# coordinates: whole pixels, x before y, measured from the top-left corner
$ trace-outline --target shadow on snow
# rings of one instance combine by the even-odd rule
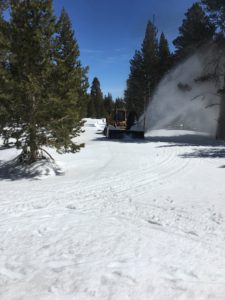
[[[19,163],[17,158],[14,159],[6,162],[4,161],[0,161],[0,180],[12,180],[10,181],[25,179],[35,180],[39,180],[39,178],[37,177],[43,176],[47,176],[51,173],[53,172],[56,176],[63,175],[63,173],[61,169],[54,163],[52,163],[47,160],[41,160],[29,165]]]
[[[225,141],[213,139],[212,137],[196,134],[187,134],[185,135],[165,137],[153,137],[149,139],[152,140],[150,141],[168,143],[165,145],[160,145],[159,148],[166,147],[195,147],[194,151],[190,153],[185,153],[179,156],[183,158],[225,158]],[[196,149],[196,147],[208,147],[204,149]]]
[[[216,139],[209,136],[197,134],[198,133],[194,134],[187,134],[176,136],[157,136],[146,138],[151,140],[152,142],[156,142],[167,143],[167,145],[160,145],[159,148],[168,147],[178,147],[176,146],[183,147],[191,147],[189,146],[198,147],[216,147],[225,146],[225,142],[221,140],[216,140]]]
[[[225,141],[217,140],[216,139],[209,136],[198,134],[199,133],[193,134],[186,134],[175,136],[147,136],[146,135],[144,139],[137,138],[133,138],[129,136],[125,136],[124,138],[113,139],[109,139],[104,136],[103,136],[101,132],[96,132],[96,138],[92,139],[95,141],[120,142],[118,143],[152,143],[150,142],[159,143],[165,143],[165,144],[157,146],[157,148],[172,147],[177,147],[198,146],[207,146],[216,147],[225,146]]]
[[[122,139],[109,139],[103,136],[95,138],[94,140],[97,141],[118,142],[121,143],[136,143],[140,144],[149,143],[159,143],[161,144],[156,146],[157,148],[176,147],[210,147],[205,149],[193,149],[194,151],[190,153],[185,153],[179,156],[183,158],[225,158],[225,141],[221,140],[217,140],[214,138],[209,136],[196,133],[197,134],[186,134],[175,136],[149,136],[144,139],[135,139],[130,137],[126,137]],[[221,168],[225,168],[225,165],[221,167]]]

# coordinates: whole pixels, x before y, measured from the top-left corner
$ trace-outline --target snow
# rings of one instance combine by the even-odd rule
[[[101,120],[96,120],[95,124],[94,124],[98,131],[104,132],[103,131],[106,125],[106,119],[99,119]]]
[[[213,299],[220,300],[225,299],[225,189],[224,185],[225,159],[224,143],[220,143],[203,134],[187,131],[159,130],[148,133],[145,140],[107,140],[98,130],[95,125],[97,120],[88,119],[85,125],[85,131],[79,139],[87,145],[77,154],[59,155],[49,148],[57,163],[39,162],[29,167],[20,166],[13,160],[18,153],[15,149],[1,149],[0,157],[0,299],[5,300],[135,300]]]

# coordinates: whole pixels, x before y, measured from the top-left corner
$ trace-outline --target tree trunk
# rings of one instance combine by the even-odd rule
[[[35,120],[36,102],[36,98],[34,95],[32,98],[32,109],[30,113],[30,120],[29,137],[29,142],[28,144],[30,148],[29,159],[29,163],[32,163],[36,161],[38,157],[38,151],[36,126]]]
[[[29,144],[30,148],[29,159],[29,163],[32,163],[36,161],[38,157],[38,149],[36,141],[36,131],[35,127],[31,127],[30,130]]]
[[[219,139],[225,139],[225,77],[224,79],[224,85],[221,96],[220,107],[218,122],[217,127],[216,138]]]

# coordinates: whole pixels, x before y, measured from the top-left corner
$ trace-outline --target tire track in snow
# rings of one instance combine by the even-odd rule
[[[164,188],[163,186],[169,178],[184,170],[187,171],[187,166],[189,165],[190,159],[184,159],[178,158],[181,153],[180,147],[175,147],[171,148],[163,147],[160,150],[156,161],[147,158],[146,166],[135,170],[131,169],[116,175],[111,176],[108,178],[104,178],[104,170],[100,176],[90,185],[86,180],[81,184],[78,183],[79,188],[75,190],[74,181],[67,182],[63,189],[58,185],[51,186],[51,189],[57,191],[52,192],[51,199],[42,195],[34,198],[34,199],[31,203],[28,198],[27,202],[21,201],[16,201],[10,205],[8,202],[2,205],[1,208],[4,213],[22,213],[28,210],[49,209],[61,205],[69,209],[77,209],[86,212],[101,209],[102,205],[106,206],[109,203],[116,200],[117,204],[123,202],[127,195],[135,193],[135,198],[137,199],[142,197],[147,191],[157,189],[160,185],[160,189]],[[107,165],[108,168],[116,162],[117,156],[114,150],[110,148],[111,154],[111,158]],[[110,174],[107,170],[105,174]]]
[[[6,213],[14,213],[18,211],[24,211],[36,209],[44,209],[61,204],[60,193],[62,196],[65,206],[87,205],[92,207],[83,209],[92,210],[102,206],[103,201],[107,201],[109,194],[113,194],[113,198],[121,197],[125,193],[135,193],[135,198],[143,196],[149,188],[152,190],[158,188],[159,185],[163,186],[169,178],[184,170],[188,165],[191,159],[179,159],[178,156],[180,155],[181,151],[179,147],[173,148],[164,148],[159,154],[159,160],[156,161],[152,160],[147,161],[146,166],[135,170],[129,170],[118,175],[114,175],[104,179],[104,173],[90,185],[85,181],[80,186],[78,190],[73,191],[74,182],[70,182],[63,190],[57,186],[56,191],[52,193],[51,200],[47,197],[43,198],[43,194],[31,202],[30,202],[28,198],[27,202],[21,201],[16,201],[11,204],[7,202],[1,205],[1,210]],[[108,165],[109,169],[111,164],[113,165],[116,159],[116,154]],[[65,193],[67,196],[67,200],[65,204]],[[50,188],[54,190],[54,186]],[[68,193],[67,190],[71,190]]]
[[[120,195],[122,193],[129,192],[131,193],[135,191],[135,197],[139,197],[146,193],[142,189],[150,186],[151,190],[156,188],[166,182],[168,178],[178,173],[185,169],[189,165],[190,159],[185,160],[180,160],[178,164],[175,164],[177,166],[174,170],[174,158],[181,152],[177,151],[174,155],[174,151],[160,166],[155,166],[153,169],[151,165],[145,169],[130,171],[124,176],[124,174],[116,178],[111,177],[109,180],[105,181],[100,185],[95,186],[95,192],[99,187],[102,191],[102,186],[107,185],[105,186],[110,186],[111,191],[116,195]],[[92,197],[91,197],[86,201],[90,201]],[[127,182],[131,182],[128,185]],[[181,164],[180,162],[184,162]],[[158,170],[158,172],[155,171]]]

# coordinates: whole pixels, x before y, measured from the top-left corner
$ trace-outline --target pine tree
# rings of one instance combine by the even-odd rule
[[[95,108],[93,96],[92,98],[90,94],[88,96],[87,112],[87,118],[96,118],[96,113]]]
[[[52,9],[52,0],[19,0],[10,0],[10,7],[11,16],[9,28],[10,45],[7,60],[7,69],[10,73],[11,80],[10,84],[11,94],[7,91],[9,99],[7,102],[7,122],[5,122],[5,137],[14,137],[16,146],[23,149],[21,157],[25,157],[27,162],[31,163],[40,158],[40,150],[44,145],[56,147],[59,150],[75,152],[81,147],[73,143],[71,139],[79,134],[81,127],[81,107],[80,96],[85,92],[86,86],[85,70],[82,68],[78,59],[79,51],[71,29],[71,25],[64,10],[57,25]]]
[[[80,134],[83,123],[81,119],[83,116],[83,111],[86,104],[86,93],[87,85],[86,68],[82,68],[79,58],[80,52],[76,39],[74,37],[74,32],[68,15],[64,8],[57,23],[57,32],[54,41],[54,75],[52,84],[53,90],[52,89],[53,100],[51,104],[51,108],[54,112],[54,117],[55,121],[50,124],[52,135],[52,143],[56,148],[74,152],[80,149],[81,145],[77,145],[71,140]]]
[[[105,112],[104,111],[103,99],[103,95],[101,90],[100,83],[97,77],[96,76],[93,80],[92,84],[91,89],[90,101],[92,101],[94,108],[95,116],[91,116],[95,118],[100,118],[104,117]]]
[[[130,60],[130,72],[129,77],[127,81],[127,87],[125,91],[125,97],[126,107],[128,111],[134,111],[140,116],[143,111],[144,111],[145,97],[146,97],[145,92],[145,77],[144,66],[143,57],[140,51],[136,51],[134,55],[133,59]]]
[[[147,26],[144,39],[142,46],[142,50],[143,60],[145,75],[145,93],[149,101],[150,96],[154,93],[155,88],[158,83],[160,79],[160,77],[158,71],[158,62],[159,64],[158,48],[157,29],[155,26],[150,20],[147,25]]]
[[[126,104],[123,98],[118,97],[118,98],[115,99],[114,105],[114,109],[124,109],[126,105]]]
[[[159,65],[158,38],[157,40],[157,30],[154,24],[150,20],[147,24],[145,35],[142,45],[141,51],[136,51],[134,56],[130,63],[130,72],[129,77],[127,81],[127,88],[125,92],[125,99],[128,111],[135,111],[139,117],[143,113],[160,79],[160,73],[158,69]]]
[[[8,38],[7,25],[8,25],[6,21],[3,17],[3,13],[5,9],[6,3],[7,2],[1,2],[0,5],[0,40],[0,57],[1,67],[3,67],[5,65],[3,64],[6,59],[5,59],[7,48],[9,41],[7,38]]]
[[[225,43],[225,4],[224,0],[202,0],[201,2],[209,15],[211,20],[216,27],[215,39],[216,49],[217,50],[213,57],[211,62],[214,66],[214,70],[213,74],[210,74],[210,78],[217,81],[221,81],[221,77],[223,80],[222,85],[223,83],[222,89],[219,90],[218,93],[220,97],[220,107],[218,123],[217,128],[217,135],[216,133],[218,139],[225,139],[225,69],[224,65]]]
[[[10,86],[9,82],[10,80],[9,71],[9,67],[7,63],[7,61],[9,46],[8,24],[3,17],[3,13],[5,8],[6,8],[6,1],[4,1],[0,3],[0,134],[4,134],[4,127],[6,124],[8,117],[8,106],[9,98],[8,94],[10,93]]]
[[[206,9],[210,14],[211,19],[219,31],[219,34],[224,36],[225,34],[225,4],[224,0],[201,0],[202,4],[204,5]]]
[[[199,48],[206,43],[212,40],[215,32],[215,27],[212,23],[207,15],[202,8],[200,4],[194,3],[190,9],[185,13],[185,18],[183,21],[182,25],[179,30],[180,35],[172,42],[176,48],[176,56],[178,60],[183,59],[193,54]]]
[[[168,42],[163,32],[161,34],[159,42],[159,54],[158,52],[159,57],[159,61],[158,70],[160,78],[162,78],[170,69],[172,65],[172,56],[170,52]]]
[[[2,16],[3,11],[9,6],[9,0],[1,0],[0,5],[0,15]]]
[[[51,54],[52,50],[51,39],[55,29],[55,21],[52,11],[52,3],[50,0],[40,1],[33,1],[23,0],[21,1],[11,0],[11,14],[10,35],[11,41],[9,58],[11,67],[11,71],[13,79],[13,99],[14,113],[10,115],[11,120],[10,128],[13,132],[17,140],[17,147],[23,147],[24,152],[29,153],[27,160],[30,162],[37,160],[39,147],[47,143],[46,130],[51,119],[51,112],[48,114],[47,110],[50,97],[49,92],[49,82],[52,71]]]
[[[104,96],[103,104],[104,106],[104,110],[107,116],[108,116],[112,113],[114,104],[112,96],[109,92],[107,96]]]

